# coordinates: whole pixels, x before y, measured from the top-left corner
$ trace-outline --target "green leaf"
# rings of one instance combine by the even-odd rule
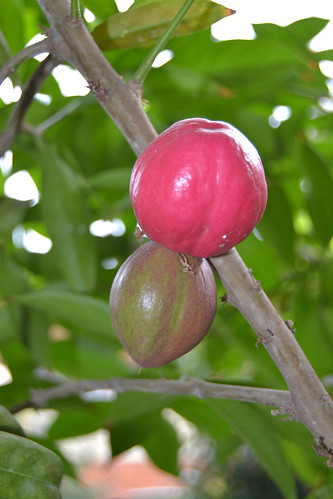
[[[323,276],[312,271],[308,276],[308,283],[303,282],[303,286],[298,290],[294,292],[292,301],[293,307],[293,314],[296,332],[295,330],[296,337],[301,347],[307,356],[311,364],[320,378],[331,371],[332,362],[333,336],[332,324],[331,320],[325,320],[326,313],[324,305],[317,298],[317,296],[311,297],[310,292],[311,286]],[[325,300],[329,303],[330,298],[325,296],[323,289],[321,292],[321,300]],[[314,334],[315,330],[316,347],[313,349]]]
[[[18,337],[22,327],[22,320],[24,312],[20,306],[8,299],[12,294],[26,292],[29,288],[26,277],[23,272],[23,268],[16,263],[12,257],[4,252],[3,251],[0,255],[0,300],[4,299],[0,307],[0,343],[2,344],[8,340],[12,340]]]
[[[142,445],[147,451],[151,458],[158,467],[170,473],[177,474],[177,454],[179,446],[175,431],[169,422],[164,419],[160,412],[147,414],[139,418],[135,418],[132,422],[127,422],[112,426],[111,435],[112,455],[116,455],[136,445]]]
[[[2,197],[0,200],[0,246],[2,246],[6,243],[11,240],[12,234],[13,229],[22,221],[29,207],[29,202],[23,202],[10,198]]]
[[[31,313],[29,315],[29,321],[27,321],[27,344],[36,362],[45,367],[51,367],[50,354],[50,341],[47,333],[49,326],[49,322],[48,318],[46,314],[36,310],[31,310]]]
[[[24,432],[21,426],[15,418],[4,406],[0,406],[0,431],[9,432],[7,433],[12,433],[23,436]]]
[[[303,180],[303,188],[310,216],[313,222],[315,234],[318,240],[322,245],[326,246],[333,234],[333,220],[332,216],[333,210],[333,179],[326,165],[316,151],[308,145],[303,143],[300,148],[299,164]]]
[[[15,296],[15,300],[30,307],[45,311],[56,319],[60,321],[77,326],[89,331],[104,334],[110,336],[113,334],[110,320],[108,304],[104,301],[97,298],[66,291],[54,289],[43,289],[45,290]]]
[[[179,442],[175,430],[171,424],[162,417],[160,417],[147,432],[146,438],[143,439],[142,444],[155,464],[160,468],[172,474],[177,474],[178,470],[177,463],[177,456],[179,449]],[[162,448],[164,452],[160,452]]]
[[[23,48],[25,40],[24,39],[24,30],[23,19],[22,15],[24,10],[22,1],[18,0],[16,1],[8,2],[4,2],[1,7],[0,26],[0,30],[4,39],[9,46],[12,54],[14,54]],[[0,60],[0,64],[3,64],[4,60]]]
[[[295,22],[288,26],[286,31],[287,35],[293,37],[300,45],[306,46],[306,42],[310,41],[313,37],[317,34],[328,24],[327,20],[314,17],[305,19],[301,19],[300,21]]]
[[[218,461],[219,465],[222,469],[227,465],[230,455],[240,446],[241,442],[240,438],[234,433],[233,433],[228,425],[221,423],[221,417],[211,408],[207,405],[205,401],[190,397],[179,397],[176,401],[168,406],[174,410],[183,417],[195,425],[201,433],[208,436],[216,446],[216,458]]]
[[[1,399],[2,403],[11,408],[14,406],[19,405],[25,400],[29,399],[29,392],[30,388],[36,386],[36,378],[34,371],[37,367],[28,349],[24,346],[23,342],[17,340],[4,343],[1,347],[1,353],[4,360],[9,369],[13,379],[11,383],[0,387]]]
[[[231,40],[214,43],[205,37],[205,33],[198,33],[185,40],[172,40],[171,49],[177,52],[177,57],[171,61],[169,65],[179,67],[183,70],[190,68],[192,72],[203,72],[216,75],[222,84],[237,92],[236,96],[246,102],[246,107],[250,106],[252,102],[247,100],[248,94],[248,86],[254,92],[257,85],[259,91],[264,89],[272,94],[269,102],[272,106],[276,104],[272,96],[282,91],[288,94],[289,82],[298,81],[299,71],[306,69],[315,74],[319,73],[317,63],[315,68],[308,67],[308,62],[314,59],[312,53],[290,30],[292,25],[283,28],[272,24],[256,24],[255,28],[257,36],[254,40]],[[198,45],[204,45],[206,50],[203,57],[197,58]],[[234,101],[232,93],[230,96],[226,95],[223,102],[228,105],[228,100]],[[280,80],[284,82],[282,88],[275,88],[276,83]],[[256,103],[263,102],[258,93]],[[287,68],[291,71],[288,75],[282,75]],[[295,24],[300,24],[299,31],[302,30],[303,20]],[[232,83],[237,83],[237,88],[228,86]],[[241,86],[242,92],[238,96],[238,86]],[[243,110],[237,105],[237,113]],[[262,81],[258,80],[260,74]],[[323,84],[325,80],[321,75]],[[223,114],[222,109],[217,110]],[[312,83],[306,85],[311,87]]]
[[[89,406],[78,408],[66,409],[62,410],[58,417],[51,427],[48,433],[49,438],[55,440],[77,436],[90,433],[95,431],[102,427],[105,420],[105,415],[107,411],[107,404],[101,405],[96,404],[90,407]],[[80,423],[78,426],[78,420]]]
[[[116,4],[114,1],[106,2],[102,2],[99,0],[84,0],[84,7],[88,8],[91,12],[93,12],[95,16],[97,16],[102,19],[104,19],[109,16],[117,13],[118,11]]]
[[[80,176],[53,151],[45,148],[42,153],[43,165],[42,190],[42,200],[41,205],[45,223],[53,243],[58,265],[69,285],[74,291],[89,291],[94,288],[96,277],[96,258],[93,238],[89,233],[89,225],[91,218],[84,193],[82,188],[83,182]]]
[[[68,476],[63,476],[60,489],[62,499],[96,499],[96,496],[92,490],[85,487],[72,478]]]
[[[131,168],[118,168],[114,169],[110,169],[102,172],[89,178],[88,181],[92,187],[97,188],[117,190],[126,190],[128,189],[131,172]]]
[[[30,497],[36,499],[43,499],[48,498],[56,499],[60,498],[59,487],[62,475],[62,465],[60,459],[54,453],[34,442],[20,436],[10,434],[0,431],[0,473],[1,495],[7,499],[16,499],[19,497]]]
[[[183,3],[181,0],[156,0],[136,6],[123,13],[117,13],[95,28],[93,32],[93,36],[99,47],[103,50],[128,49],[152,44],[158,39],[175,16]],[[175,31],[173,36],[182,36],[207,28],[224,17],[233,14],[231,10],[208,0],[202,0],[199,2],[194,2],[181,23]]]
[[[219,414],[204,401],[191,397],[187,397],[185,398],[179,398],[169,406],[186,419],[192,422],[202,431],[217,441],[223,441],[226,437],[230,435],[230,428],[226,425],[221,423],[221,418]]]
[[[9,198],[2,197],[0,200],[0,246],[2,246],[11,239],[13,230],[23,219],[29,207],[29,203],[24,202]]]
[[[28,291],[29,287],[27,277],[24,272],[24,268],[17,264],[17,263],[11,255],[2,252],[0,255],[0,296],[4,297],[15,293]]]
[[[154,394],[142,392],[143,393],[135,392],[125,392],[119,394],[116,399],[112,404],[110,408],[110,420],[113,425],[138,420],[146,415],[161,409],[165,406],[166,402],[165,397],[159,394]]]
[[[17,332],[15,326],[15,324],[11,315],[11,312],[8,306],[0,306],[0,345],[3,343],[13,339],[17,337]]]
[[[51,342],[51,350],[52,364],[53,368],[69,377],[89,379],[99,379],[108,378],[112,376],[121,376],[129,373],[119,356],[119,351],[121,348],[120,342],[112,343],[115,338],[98,337],[96,334],[92,334],[91,338],[75,336],[72,340]]]
[[[261,464],[266,471],[279,488],[286,499],[297,499],[296,490],[294,478],[286,459],[273,422],[268,419],[263,412],[256,407],[251,405],[227,400],[213,400],[209,399],[206,403],[210,407],[233,429],[241,439],[249,444],[257,456]]]
[[[265,242],[271,245],[274,249],[289,265],[293,266],[295,257],[293,248],[295,239],[295,233],[292,218],[292,212],[288,199],[279,183],[274,182],[274,178],[269,186],[267,206],[263,217],[258,225],[258,229],[264,238]]]

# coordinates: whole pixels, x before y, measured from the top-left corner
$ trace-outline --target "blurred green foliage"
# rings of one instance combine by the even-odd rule
[[[10,369],[14,382],[0,388],[0,403],[10,411],[29,398],[29,388],[49,385],[35,373],[40,367],[74,379],[128,376],[175,378],[189,376],[224,382],[283,389],[286,385],[263,348],[255,348],[255,336],[243,318],[230,305],[220,302],[211,332],[193,351],[168,366],[139,372],[126,358],[109,325],[107,300],[111,284],[119,265],[136,249],[135,222],[128,196],[128,180],[135,156],[119,131],[90,94],[83,97],[64,97],[52,75],[39,90],[52,98],[48,106],[35,98],[24,121],[28,124],[12,145],[13,165],[11,173],[28,170],[41,193],[38,204],[10,200],[3,194],[7,173],[0,174],[0,358]],[[333,383],[333,238],[333,129],[332,98],[328,88],[329,81],[320,70],[319,61],[333,59],[333,51],[313,54],[306,45],[327,23],[312,17],[282,28],[271,24],[256,25],[256,39],[219,42],[212,40],[208,29],[171,40],[168,45],[174,56],[166,65],[151,71],[144,85],[144,102],[149,116],[159,133],[178,119],[197,116],[230,122],[241,130],[256,146],[264,163],[269,189],[268,209],[257,229],[237,248],[283,317],[294,322],[296,337],[318,374],[331,391]],[[60,414],[42,443],[54,451],[56,440],[102,428],[108,428],[114,455],[136,444],[143,444],[157,465],[177,474],[177,453],[180,443],[174,428],[163,415],[168,407],[194,424],[200,434],[208,439],[214,457],[196,487],[198,497],[220,497],[231,469],[243,444],[249,445],[268,474],[285,498],[308,497],[332,498],[332,475],[311,447],[311,436],[300,424],[272,419],[269,409],[228,401],[197,400],[184,396],[171,397],[130,392],[120,395],[111,403],[91,403],[72,396],[67,402],[54,400],[50,405]],[[19,51],[46,21],[34,0],[17,0],[1,6],[0,27],[2,37],[0,60]],[[104,54],[126,81],[130,80],[150,48],[139,47],[128,50],[109,51]],[[18,227],[36,230],[53,241],[52,249],[46,254],[31,253],[14,241],[11,233]],[[122,219],[127,231],[121,236],[96,237],[88,229],[92,221]],[[113,3],[88,0],[82,3],[96,15],[95,27],[117,11]],[[14,78],[16,84],[24,84],[39,64],[30,60],[20,67]],[[14,104],[7,106],[0,100],[0,129],[4,130]],[[285,106],[290,116],[284,122],[277,119],[276,106]],[[62,455],[67,475],[74,472]],[[224,485],[212,487],[212,475]],[[303,492],[296,493],[296,482],[302,482]],[[218,283],[220,297],[225,292]],[[43,134],[36,133],[43,124]]]

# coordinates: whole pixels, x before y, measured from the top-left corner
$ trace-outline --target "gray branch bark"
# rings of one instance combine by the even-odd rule
[[[25,61],[37,55],[48,51],[48,40],[44,40],[28,46],[23,49],[8,60],[0,69],[0,86],[3,81],[15,71],[17,67]]]
[[[35,95],[45,80],[49,75],[53,69],[60,62],[50,55],[40,64],[40,65],[30,79],[23,89],[21,97],[13,111],[7,123],[6,128],[0,135],[0,157],[9,149],[13,141],[20,130],[23,119]]]
[[[47,30],[50,52],[57,57],[65,60],[75,67],[87,81],[90,88],[103,108],[116,124],[136,154],[139,154],[157,134],[141,106],[141,94],[133,87],[127,85],[121,77],[110,65],[98,47],[81,19],[71,19],[70,12],[70,2],[66,0],[37,0],[48,19],[51,28]]]
[[[333,449],[333,402],[309,362],[290,329],[282,319],[262,289],[259,281],[255,280],[251,270],[247,268],[236,249],[232,249],[225,255],[210,259],[229,295],[229,302],[236,307],[246,319],[258,336],[258,340],[265,348],[277,366],[285,380],[290,392],[292,401],[296,411],[295,419],[304,424],[318,441],[323,437],[327,446]]]
[[[84,392],[103,389],[112,389],[119,393],[127,391],[135,391],[155,393],[166,395],[192,395],[201,399],[210,397],[215,398],[229,399],[266,405],[280,408],[275,414],[292,414],[294,410],[289,392],[285,390],[278,390],[245,386],[221,384],[203,381],[198,379],[182,380],[122,378],[112,378],[108,380],[83,380],[71,382],[65,382],[49,389],[35,389],[31,390],[31,402],[38,407],[44,407],[50,400],[58,398],[64,398]]]

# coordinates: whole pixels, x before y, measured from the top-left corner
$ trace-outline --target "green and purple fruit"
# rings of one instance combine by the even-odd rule
[[[154,242],[147,242],[136,250],[124,263],[116,274],[110,293],[110,310],[112,323],[116,334],[127,352],[141,367],[156,367],[167,363],[178,358],[196,346],[208,332],[215,316],[216,306],[216,286],[213,273],[207,260],[173,252]]]

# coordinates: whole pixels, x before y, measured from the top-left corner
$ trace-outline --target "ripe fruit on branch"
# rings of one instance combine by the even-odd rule
[[[120,341],[129,354],[142,367],[154,367],[168,363],[186,353],[199,343],[208,332],[214,318],[216,307],[216,286],[214,276],[207,260],[178,254],[150,241],[141,246],[126,260],[117,273],[112,285],[110,295],[110,310],[113,327]]]
[[[251,232],[263,215],[267,200],[267,188],[263,166],[257,151],[248,139],[238,130],[228,123],[197,118],[178,121],[152,141],[138,158],[133,169],[130,182],[130,195],[133,208],[142,231],[152,240],[174,251],[205,258],[221,255],[240,242]]]

